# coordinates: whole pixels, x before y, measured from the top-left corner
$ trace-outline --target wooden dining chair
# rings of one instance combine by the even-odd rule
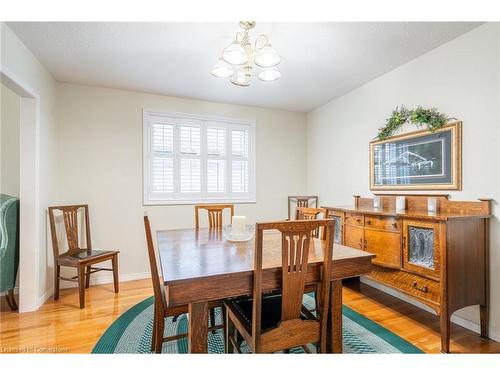
[[[89,288],[90,284],[90,275],[96,272],[103,271],[113,271],[114,287],[115,293],[119,293],[118,266],[118,257],[119,251],[113,250],[93,250],[91,242],[89,211],[88,205],[82,205],[54,206],[48,208],[53,252],[54,256],[54,300],[59,299],[59,288],[60,280],[64,280],[78,283],[80,309],[85,307],[85,288]],[[55,211],[61,211],[63,219],[68,248],[66,252],[60,253],[55,220]],[[84,213],[85,237],[86,235],[85,247],[80,247],[78,212],[83,209]],[[77,268],[77,275],[71,278],[63,277],[59,274],[61,266]],[[92,265],[110,260],[112,264],[112,268],[93,267]]]
[[[337,243],[342,244],[343,242],[343,226],[342,224],[343,220],[341,216],[339,216],[338,211],[322,207],[326,210],[326,214],[322,218],[329,219],[333,219],[335,223],[335,235],[334,242]],[[323,232],[323,239],[325,239],[325,232]]]
[[[326,209],[322,208],[302,207],[298,207],[296,211],[296,215],[295,220],[316,220],[321,215],[321,219],[326,219],[327,212]],[[313,237],[318,238],[320,233],[320,227],[313,231]],[[325,229],[323,227],[323,233],[326,233]]]
[[[315,208],[319,207],[318,206],[318,196],[313,195],[305,196],[293,195],[295,196],[288,196],[288,219],[291,220],[294,216],[295,218],[296,212],[293,216],[291,213],[292,209],[292,205],[295,201],[295,206],[297,210],[300,207],[312,207],[313,203]]]
[[[231,222],[234,215],[234,204],[215,204],[213,205],[195,205],[195,226],[198,230],[199,226],[199,210],[206,210],[208,214],[208,218],[209,228],[222,228],[223,222],[223,213],[224,209],[230,209],[230,218]]]
[[[300,346],[309,351],[305,345],[312,343],[319,343],[319,352],[326,352],[326,340],[330,285],[330,273],[333,245],[333,220],[299,220],[256,224],[254,262],[253,293],[251,297],[243,297],[225,301],[226,311],[226,325],[225,334],[226,352],[241,352],[236,336],[240,334],[254,353],[270,353],[280,351],[287,351],[291,348]],[[321,296],[317,316],[311,313],[302,303],[307,274],[309,254],[312,239],[311,232],[324,225],[328,234],[325,242],[320,284]],[[281,264],[282,268],[281,277],[282,285],[281,294],[262,295],[263,283],[262,275],[263,263],[263,234],[264,230],[279,230],[281,234]]]
[[[222,228],[223,224],[223,212],[226,208],[230,210],[230,221],[232,224],[232,218],[234,215],[234,204],[210,204],[208,205],[204,204],[202,205],[195,205],[195,228],[199,230],[199,210],[206,210],[208,215],[208,221],[210,229]],[[211,325],[215,325],[215,314],[212,309],[209,313],[209,317]],[[179,317],[175,316],[174,321]]]
[[[163,286],[163,279],[159,270],[157,254],[154,247],[148,215],[144,215],[144,223],[149,260],[154,294],[154,305],[153,328],[151,346],[151,351],[157,353],[161,353],[163,343],[166,342],[180,339],[188,336],[188,333],[185,333],[172,336],[164,337],[164,332],[165,318],[170,317],[175,317],[188,312],[188,305],[173,307],[168,307],[166,301],[165,294],[165,290]],[[209,303],[209,311],[213,313],[215,307],[222,307],[221,302],[218,301]],[[218,329],[224,329],[224,323],[221,325],[215,325],[215,318],[208,331],[214,331]],[[223,315],[223,323],[224,321],[224,313]]]

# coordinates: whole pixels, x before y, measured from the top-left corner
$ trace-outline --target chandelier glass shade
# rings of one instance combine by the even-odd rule
[[[261,67],[270,67],[278,65],[280,62],[280,57],[277,53],[275,49],[268,44],[258,50],[255,57],[255,64]]]
[[[228,78],[234,75],[234,71],[232,67],[232,66],[221,58],[219,60],[214,66],[211,72],[212,74],[213,75],[219,78]]]
[[[235,41],[225,48],[222,55],[222,59],[228,63],[234,65],[242,65],[248,62],[248,57],[245,50],[237,40]]]
[[[260,80],[268,82],[278,80],[281,76],[281,74],[279,70],[274,67],[270,67],[272,68],[268,68],[261,70],[261,72],[257,75]]]
[[[243,34],[238,32],[233,42],[224,49],[221,56],[211,71],[212,75],[218,78],[229,78],[230,82],[238,86],[249,86],[252,81],[252,74],[254,67],[259,70],[257,77],[261,80],[266,82],[275,81],[281,77],[281,73],[276,66],[281,62],[281,57],[269,42],[267,35],[261,34],[255,41],[253,47],[250,39],[249,30],[256,26],[254,21],[241,21],[240,25],[244,30]]]

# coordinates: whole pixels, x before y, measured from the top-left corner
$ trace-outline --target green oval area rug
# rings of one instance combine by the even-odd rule
[[[134,306],[119,317],[105,332],[94,347],[92,353],[150,353],[152,328],[153,306],[154,298],[150,297]],[[423,353],[420,349],[374,322],[343,305],[343,347],[344,353],[352,353],[356,354],[369,353]],[[171,317],[166,319],[164,336],[171,336],[187,332],[188,326],[188,316],[185,314],[178,317],[177,321],[173,323]],[[220,330],[214,333],[209,333],[208,340],[208,347],[209,353],[224,353],[223,331]],[[187,353],[187,338],[164,343],[162,353]],[[304,295],[304,304],[310,308],[314,308],[314,298],[308,295]],[[216,309],[216,319],[220,325],[221,319],[220,309]],[[291,349],[291,353],[299,353],[303,352],[301,348]],[[247,351],[245,347],[242,347],[243,351]]]

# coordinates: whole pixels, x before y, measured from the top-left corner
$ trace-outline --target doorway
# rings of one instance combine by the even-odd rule
[[[19,312],[35,311],[38,307],[39,280],[39,205],[39,96],[28,85],[2,69],[1,74],[1,84],[13,94],[19,96],[19,138],[18,159],[19,171],[18,190],[20,202],[20,252],[18,278],[19,292],[18,296]],[[11,185],[8,189],[15,189]]]

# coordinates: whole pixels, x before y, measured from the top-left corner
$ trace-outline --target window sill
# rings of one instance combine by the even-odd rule
[[[186,205],[209,204],[257,204],[256,199],[213,199],[209,200],[190,200],[154,201],[144,201],[142,206],[173,206]]]

